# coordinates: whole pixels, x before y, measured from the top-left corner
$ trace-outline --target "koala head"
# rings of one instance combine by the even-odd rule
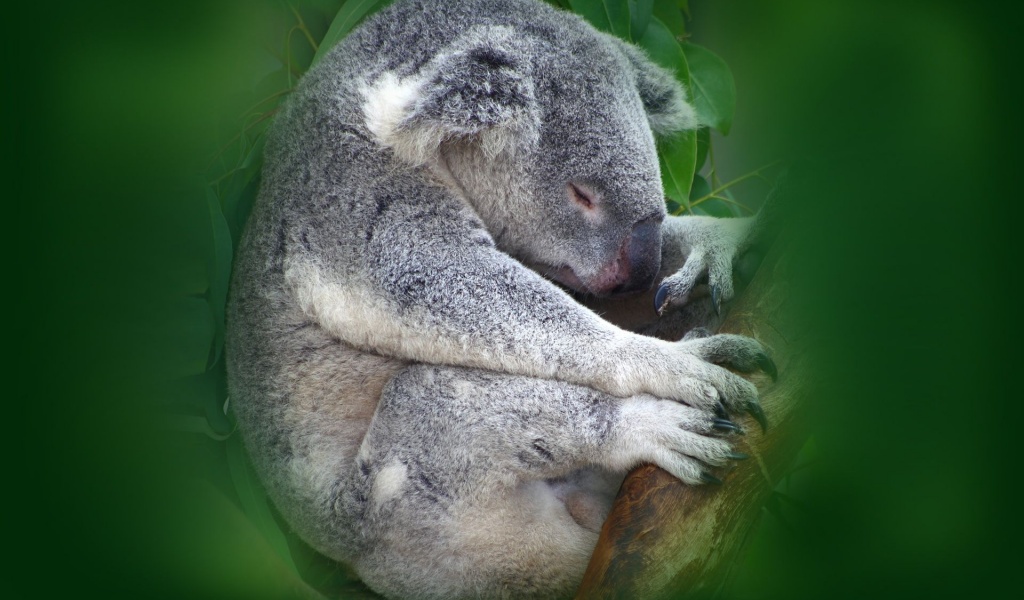
[[[425,165],[472,204],[500,248],[532,268],[574,290],[601,296],[649,289],[661,268],[661,224],[666,214],[654,137],[695,126],[695,116],[674,76],[650,62],[640,50],[597,31],[575,17],[566,14],[557,27],[531,29],[529,35],[502,25],[473,27],[411,76],[383,75],[367,93],[364,111],[370,131],[405,161]]]

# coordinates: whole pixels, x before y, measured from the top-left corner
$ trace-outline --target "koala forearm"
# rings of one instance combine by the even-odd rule
[[[618,329],[578,304],[558,288],[494,249],[482,248],[470,256],[463,255],[456,264],[419,256],[413,269],[378,270],[376,279],[339,281],[319,267],[297,258],[286,263],[285,274],[298,306],[328,332],[354,346],[388,356],[427,363],[464,366],[579,383],[619,395],[630,395],[643,377],[635,368],[624,374],[624,364],[635,364],[639,358],[661,354],[654,342]]]
[[[755,217],[737,218],[721,218],[705,216],[668,216],[663,223],[662,230],[663,249],[662,256],[662,273],[667,276],[682,268],[688,255],[696,248],[706,245],[708,241],[725,236],[741,242]]]

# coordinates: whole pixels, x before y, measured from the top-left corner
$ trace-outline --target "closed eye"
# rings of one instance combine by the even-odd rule
[[[594,195],[572,183],[568,183],[569,194],[573,201],[583,207],[583,208],[592,210],[594,207]]]

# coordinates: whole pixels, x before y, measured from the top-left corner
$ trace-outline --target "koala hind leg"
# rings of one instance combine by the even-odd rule
[[[655,462],[690,482],[699,482],[704,464],[720,464],[728,458],[729,444],[710,435],[715,417],[675,402],[648,397],[616,398],[584,387],[553,381],[462,368],[416,365],[406,369],[388,383],[358,455],[340,506],[357,526],[368,550],[355,560],[356,571],[372,587],[390,597],[546,597],[571,595],[581,579],[623,472],[641,462]]]

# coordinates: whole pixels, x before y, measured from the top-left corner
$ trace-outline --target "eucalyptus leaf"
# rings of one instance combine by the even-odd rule
[[[318,46],[317,50],[312,59],[310,67],[315,65],[339,42],[357,25],[367,16],[390,4],[394,0],[347,0],[341,7]]]
[[[654,2],[653,9],[653,16],[661,21],[668,29],[677,40],[685,35],[685,22],[683,16],[683,10],[672,2],[663,0]]]
[[[657,17],[652,17],[644,36],[638,41],[638,45],[646,51],[651,60],[660,66],[673,72],[678,80],[686,87],[690,86],[690,75],[687,60],[679,43],[665,25]]]
[[[744,216],[748,216],[748,212],[741,207],[740,203],[735,201],[736,200],[731,190],[727,190],[722,191],[722,196],[734,201],[735,202],[725,204],[732,216],[739,217]]]
[[[602,31],[612,33],[611,27],[608,15],[605,9],[603,0],[570,0],[570,6],[575,13],[581,16],[593,26]]]
[[[700,172],[704,165],[708,156],[711,144],[710,131],[709,127],[702,127],[697,130],[697,148],[696,171]]]
[[[207,201],[211,221],[212,243],[211,254],[208,261],[208,271],[209,285],[207,297],[215,324],[215,336],[211,350],[208,365],[216,363],[219,359],[223,348],[225,317],[225,307],[232,263],[233,250],[231,234],[219,201],[213,189],[207,187]]]
[[[711,193],[710,185],[704,177],[700,175],[694,175],[693,182],[690,191],[690,196],[691,200],[696,200],[705,197]]]
[[[709,215],[721,218],[730,217],[734,216],[730,209],[730,205],[716,198],[713,198],[701,203],[700,206]]]
[[[162,356],[159,373],[160,377],[170,379],[186,377],[204,373],[209,365],[211,348],[216,334],[216,328],[208,300],[202,297],[187,296],[173,299],[166,307],[162,307],[161,317],[153,321],[159,324],[155,330],[147,333],[147,337],[158,341]]]
[[[735,109],[736,95],[735,83],[731,71],[723,60],[706,48],[685,42],[682,46],[689,69],[691,80],[691,97],[700,123],[715,128],[723,134],[728,134],[732,124]]]
[[[689,209],[690,199],[690,191],[695,173],[696,150],[696,131],[683,131],[669,140],[664,140],[659,143],[659,158],[663,188],[667,197],[681,206]]]
[[[259,482],[249,463],[239,436],[235,435],[226,440],[225,448],[230,475],[244,512],[281,559],[293,570],[297,572],[285,535],[274,518],[269,506],[266,493]]]
[[[691,130],[682,132],[669,139],[663,139],[658,141],[659,159],[663,188],[667,198],[683,208],[689,208],[690,190],[696,170],[697,146],[697,133]],[[655,17],[651,17],[647,30],[639,44],[655,63],[673,72],[678,80],[685,86],[689,86],[690,76],[686,58],[679,44],[665,25]]]
[[[580,15],[598,29],[615,35],[627,41],[631,41],[631,26],[630,9],[628,0],[570,0],[570,4],[574,12]]]
[[[655,2],[652,0],[628,0],[628,4],[630,19],[630,40],[635,41],[640,40],[645,33],[649,25],[652,15]]]
[[[160,423],[163,428],[176,432],[185,433],[202,434],[216,441],[223,441],[227,439],[230,434],[223,434],[219,433],[213,429],[206,418],[194,415],[182,415],[172,414],[160,416]]]

